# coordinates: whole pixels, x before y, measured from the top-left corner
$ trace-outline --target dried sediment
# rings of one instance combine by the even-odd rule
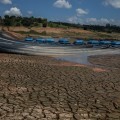
[[[64,61],[58,61],[50,57],[40,56],[30,56],[7,54],[0,54],[0,120],[99,120],[97,119],[105,120],[103,119],[110,120],[119,120],[120,118],[120,74],[119,70],[115,69],[107,71],[103,71],[99,72],[94,71],[92,67],[87,67],[74,64],[70,63],[66,65]]]

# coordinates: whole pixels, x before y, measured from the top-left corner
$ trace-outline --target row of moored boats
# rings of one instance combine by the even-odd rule
[[[79,39],[75,40],[72,44],[68,39],[63,38],[58,40],[56,40],[52,38],[39,38],[33,39],[32,37],[29,37],[25,38],[26,43],[27,42],[30,42],[42,44],[52,44],[56,45],[54,44],[59,45],[67,45],[82,46],[87,46],[91,47],[98,46],[108,48],[106,47],[111,47],[120,48],[120,41],[106,40],[89,40],[87,41]]]

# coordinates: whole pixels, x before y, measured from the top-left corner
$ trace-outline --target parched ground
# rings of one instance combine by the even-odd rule
[[[40,56],[29,56],[10,54],[5,54],[1,53],[0,56],[0,120],[120,120],[120,68],[116,69],[108,69],[96,68],[84,66],[79,64],[67,63],[63,61],[58,61],[50,57]],[[119,61],[117,61],[119,65]]]
[[[93,64],[101,66],[115,68],[119,68],[120,70],[120,55],[106,55],[108,56],[102,55],[98,55],[100,56],[90,56],[89,58],[89,62],[91,62]]]

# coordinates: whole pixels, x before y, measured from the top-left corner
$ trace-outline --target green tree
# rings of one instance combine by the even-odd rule
[[[42,19],[42,21],[43,27],[47,27],[48,25],[47,19]]]
[[[31,24],[32,23],[30,19],[26,17],[25,16],[22,20],[22,22],[21,22],[23,26],[29,27]]]
[[[4,27],[5,25],[8,29],[9,32],[9,28],[11,25],[11,21],[9,16],[7,15],[5,15],[4,18]]]

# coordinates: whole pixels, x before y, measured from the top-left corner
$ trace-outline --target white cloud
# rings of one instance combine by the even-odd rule
[[[104,26],[109,23],[109,24],[116,25],[120,25],[120,21],[118,20],[111,19],[103,18],[98,19],[96,18],[83,18],[75,16],[73,16],[69,18],[66,20],[70,23],[76,23],[85,24],[98,25],[103,25]]]
[[[88,11],[84,10],[80,8],[76,9],[77,16],[85,15],[88,14]]]
[[[66,0],[57,0],[54,4],[55,7],[60,8],[65,8],[69,9],[73,6]]]
[[[68,18],[67,22],[68,21],[70,23],[77,23],[78,22],[78,18],[75,16]]]
[[[106,5],[110,5],[115,8],[120,8],[120,0],[105,0],[104,4]]]
[[[97,22],[97,19],[95,18],[89,18],[88,17],[87,22],[93,23]]]
[[[101,24],[106,24],[110,22],[109,20],[105,18],[101,18],[100,20]]]
[[[99,19],[95,18],[87,18],[86,21],[87,24],[96,25],[107,25],[105,24],[110,23],[114,20],[113,19],[107,20],[109,19],[103,18]]]
[[[77,23],[84,24],[84,19],[81,18],[76,16],[73,16],[69,18],[68,17],[67,22],[72,23],[79,24]]]
[[[0,0],[1,3],[6,4],[12,4],[12,1],[10,0]]]
[[[79,8],[77,9],[76,10],[76,15],[71,17],[67,19],[68,22],[73,23],[81,23],[82,24],[83,23],[83,19],[80,17],[83,15],[89,14],[87,13],[89,12],[80,8]]]
[[[18,7],[13,7],[9,10],[7,10],[3,13],[6,15],[13,16],[11,15],[18,16],[22,16],[22,14],[20,10],[21,9],[16,8]]]
[[[27,11],[28,14],[31,15],[34,13],[31,11]]]

